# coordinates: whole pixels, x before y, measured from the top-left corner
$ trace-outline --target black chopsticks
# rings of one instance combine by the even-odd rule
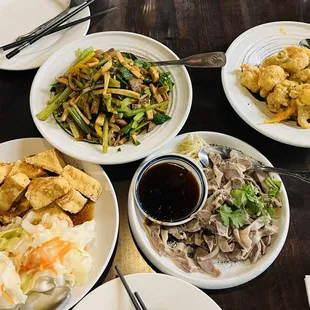
[[[86,21],[105,14],[112,12],[117,9],[117,7],[113,7],[108,9],[89,16],[82,18],[66,24],[59,26],[58,27],[53,29],[44,36],[46,36],[57,32],[71,27]],[[8,50],[12,48],[20,46],[20,45],[26,41],[30,40],[35,35],[31,35],[19,40],[2,46],[0,48],[4,51]]]
[[[116,264],[115,268],[118,275],[128,294],[136,310],[148,310],[142,300],[138,292],[136,292],[133,294],[128,284],[123,275],[119,269],[117,265]]]
[[[40,32],[38,34],[34,35],[28,40],[23,43],[18,47],[6,55],[6,59],[10,59],[16,55],[22,50],[40,39],[46,35],[52,30],[56,28],[84,9],[86,7],[90,5],[95,0],[88,0],[86,2],[70,13],[69,13],[63,17],[58,20],[50,26],[44,29]]]

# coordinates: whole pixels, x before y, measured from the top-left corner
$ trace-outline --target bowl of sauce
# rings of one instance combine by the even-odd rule
[[[206,201],[208,190],[207,181],[203,171],[196,163],[189,158],[178,154],[168,154],[154,158],[141,166],[138,171],[134,191],[134,195],[135,201],[142,214],[152,221],[162,225],[170,226],[183,224],[191,220],[192,216],[203,207]]]

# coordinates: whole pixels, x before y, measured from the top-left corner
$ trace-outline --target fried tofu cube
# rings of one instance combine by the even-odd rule
[[[66,220],[71,228],[73,225],[73,223],[69,215],[64,211],[57,205],[53,203],[52,204],[46,207],[42,208],[38,210],[30,210],[30,212],[33,212],[33,217],[31,218],[31,222],[34,226],[35,225],[39,224],[44,214],[47,213],[51,215],[57,216],[60,220]]]
[[[19,173],[23,173],[27,175],[29,179],[33,179],[39,177],[47,176],[47,174],[43,169],[39,168],[20,160],[17,160],[14,164],[9,174],[9,176],[15,175],[15,174]]]
[[[59,198],[67,194],[70,190],[70,186],[68,182],[62,177],[58,176],[59,177],[53,177],[37,178],[32,181],[29,186],[25,195],[34,209],[36,210],[47,206]]]
[[[91,200],[95,202],[97,201],[100,196],[102,192],[102,188],[100,183],[89,175],[74,167],[69,165],[67,165],[63,170],[61,176],[66,179],[69,183],[71,187],[78,191]]]
[[[3,184],[0,188],[0,211],[6,211],[10,209],[14,202],[18,200],[24,192],[30,182],[29,178],[23,173],[18,173],[14,175],[6,177],[6,178]]]
[[[50,150],[43,152],[37,154],[33,156],[25,158],[25,161],[30,164],[35,166],[46,170],[57,174],[61,174],[66,164],[56,149],[50,149]]]
[[[14,165],[10,163],[0,162],[0,185],[3,182],[6,177],[10,172],[13,166]]]
[[[73,214],[75,214],[81,211],[86,203],[87,202],[87,198],[86,198],[77,191],[76,190],[72,188],[66,195],[60,198],[56,201],[57,205],[61,207],[64,210],[69,212]]]
[[[17,204],[12,207],[11,208],[10,210],[3,212],[0,213],[0,222],[5,225],[12,223],[13,219],[15,219],[17,217],[22,217],[31,207],[30,203],[24,196]]]

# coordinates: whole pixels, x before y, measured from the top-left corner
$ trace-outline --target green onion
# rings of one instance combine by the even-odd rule
[[[130,134],[134,134],[133,133],[138,131],[144,127],[151,122],[149,121],[147,121],[142,123],[134,129],[130,131]]]
[[[36,116],[39,120],[44,121],[56,110],[60,107],[60,106],[69,96],[72,92],[71,88],[69,87],[67,87],[54,101],[39,113]]]
[[[80,139],[80,134],[77,126],[75,122],[71,120],[67,122],[73,135],[76,140]]]
[[[108,112],[111,112],[112,111],[112,107],[111,102],[112,102],[112,98],[103,98],[105,104]]]
[[[107,153],[108,151],[108,141],[109,125],[109,121],[107,116],[104,123],[103,132],[103,153]]]
[[[79,55],[75,62],[74,61],[74,65],[78,63],[84,59],[91,53],[92,53],[94,49],[93,48],[91,45],[90,47],[89,47],[82,51],[79,48],[78,52],[79,50]]]
[[[143,113],[149,110],[150,110],[161,107],[165,106],[169,104],[169,101],[165,101],[160,103],[150,105],[144,108],[142,108],[134,110],[126,109],[128,110],[123,109],[125,110],[120,109],[116,109],[117,112],[123,112],[126,118],[127,117],[131,117],[139,113],[143,112]]]
[[[132,103],[132,102],[131,98],[127,97],[125,99],[121,101],[121,109],[125,109],[126,107]]]
[[[120,88],[120,81],[119,81],[115,79],[110,79],[109,82],[108,86],[110,87],[119,88]]]
[[[91,129],[84,121],[75,109],[71,107],[68,108],[69,113],[77,124],[86,134],[90,134],[92,131]]]
[[[75,78],[72,78],[73,81],[78,87],[83,88],[84,86],[80,81]]]
[[[105,64],[109,59],[110,61],[110,57],[108,56],[104,57],[95,67],[95,69],[96,69],[100,67]]]
[[[60,93],[58,93],[58,94],[54,96],[47,101],[48,106],[49,105],[54,102],[57,98],[60,98],[58,97],[62,94]]]

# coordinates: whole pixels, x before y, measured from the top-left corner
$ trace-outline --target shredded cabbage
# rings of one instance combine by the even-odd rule
[[[43,292],[49,290],[50,282],[54,286],[62,286],[66,285],[70,287],[85,284],[88,280],[89,274],[92,267],[92,257],[86,250],[87,245],[95,238],[95,221],[93,220],[77,226],[70,227],[67,221],[59,219],[57,216],[46,213],[38,224],[34,225],[35,214],[30,211],[24,219],[18,218],[11,224],[5,227],[0,228],[0,249],[3,253],[0,257],[0,285],[4,281],[2,269],[9,268],[11,273],[13,267],[15,274],[11,277],[14,282],[10,285],[10,289],[15,290],[16,297],[13,302],[24,303],[26,299],[20,297],[34,290]],[[0,309],[12,309],[2,307],[2,305],[7,305],[7,301],[1,293],[0,289]],[[2,255],[7,258],[3,263],[1,259]]]
[[[20,287],[21,285],[21,281],[19,276],[16,271],[14,264],[12,262],[7,256],[0,252],[0,309],[13,309],[17,304],[25,303],[27,296],[23,292]]]
[[[186,156],[190,157],[195,160],[198,161],[198,154],[200,150],[209,146],[205,140],[197,135],[198,134],[188,134],[186,138],[177,145],[175,150],[176,152]]]

